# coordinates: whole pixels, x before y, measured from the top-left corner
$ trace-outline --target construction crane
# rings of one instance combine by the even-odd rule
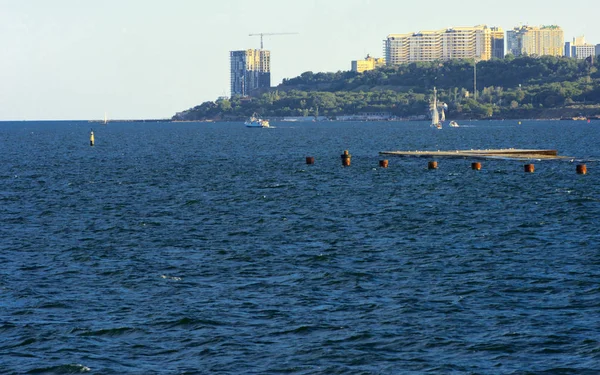
[[[296,32],[283,32],[281,33],[257,33],[249,34],[249,36],[260,36],[261,50],[264,49],[263,46],[263,36],[282,35],[288,35],[299,34]]]

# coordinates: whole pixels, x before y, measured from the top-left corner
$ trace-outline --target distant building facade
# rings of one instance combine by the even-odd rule
[[[516,56],[528,55],[531,56],[542,56],[546,55],[555,56],[564,56],[564,31],[558,26],[553,25],[538,27],[526,26],[516,27],[512,30],[507,31],[507,52]]]
[[[405,34],[390,34],[384,42],[385,57],[387,65],[395,65],[409,62],[478,58],[482,60],[488,60],[492,57],[504,57],[504,31],[500,28],[490,28],[484,25],[479,25],[472,27],[457,27],[440,30],[427,31]]]
[[[597,56],[596,48],[597,46],[590,44],[585,43],[585,38],[582,36],[575,38],[573,38],[573,42],[565,42],[565,56],[570,57],[576,58],[582,60],[587,58],[591,56]]]
[[[246,96],[251,94],[254,90],[262,88],[269,88],[271,84],[270,69],[270,51],[264,50],[259,50],[247,49],[249,50],[234,51],[230,51],[231,96]]]
[[[375,58],[368,55],[364,60],[357,60],[351,62],[351,70],[355,72],[361,73],[367,71],[373,70],[386,64],[384,58]]]
[[[502,59],[505,55],[505,34],[502,28],[496,27],[491,27],[491,40],[492,58],[497,58]]]

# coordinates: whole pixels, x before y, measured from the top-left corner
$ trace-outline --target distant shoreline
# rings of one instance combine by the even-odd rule
[[[35,120],[23,119],[21,120],[0,120],[0,123],[15,122],[88,122],[86,123],[105,125],[103,120],[76,119],[58,120]],[[170,119],[130,119],[120,120],[117,119],[113,120],[109,120],[107,124],[114,123],[125,123],[134,122],[150,123],[171,122],[174,120]]]
[[[430,119],[418,119],[396,118],[376,120],[374,119],[359,119],[341,120],[331,119],[315,121],[287,121],[282,118],[276,117],[268,119],[273,122],[284,122],[296,124],[326,123],[329,122],[426,122]],[[243,119],[187,120],[157,119],[129,119],[127,120],[111,120],[106,125],[113,123],[226,123],[243,122]],[[589,116],[591,117],[569,118],[491,118],[477,119],[457,118],[454,120],[463,121],[576,121],[580,122],[595,121],[600,121],[600,116]],[[0,123],[19,122],[86,122],[90,124],[95,124],[104,126],[103,120],[0,120]]]

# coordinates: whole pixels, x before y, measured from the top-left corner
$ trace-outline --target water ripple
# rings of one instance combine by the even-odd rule
[[[598,176],[590,160],[588,176],[576,176],[573,163],[536,161],[536,173],[524,175],[520,161],[484,160],[482,171],[471,171],[468,160],[439,160],[439,170],[429,171],[425,159],[391,159],[389,169],[377,168],[377,151],[414,148],[445,149],[506,147],[557,148],[564,154],[596,159],[598,128],[539,122],[525,128],[480,121],[457,132],[430,132],[419,123],[277,125],[268,132],[250,131],[239,124],[117,124],[97,129],[97,146],[87,147],[88,123],[0,123],[6,165],[0,173],[0,371],[12,374],[100,373],[333,374],[593,374],[600,373],[599,294],[600,236],[596,229],[599,206]],[[346,148],[353,154],[352,167],[343,169],[338,156]],[[303,164],[308,154],[316,157],[315,166]]]

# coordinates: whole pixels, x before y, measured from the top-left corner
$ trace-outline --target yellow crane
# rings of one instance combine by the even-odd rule
[[[280,33],[257,33],[249,34],[249,36],[260,36],[261,50],[264,49],[263,46],[263,36],[282,35],[288,35],[299,34],[296,32],[282,32]]]

